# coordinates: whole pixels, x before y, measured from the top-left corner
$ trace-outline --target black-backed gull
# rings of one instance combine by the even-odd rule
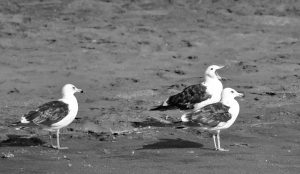
[[[222,151],[229,151],[220,147],[220,130],[226,129],[230,127],[235,121],[239,113],[240,108],[238,103],[235,99],[235,97],[241,97],[245,94],[239,93],[235,90],[231,88],[225,88],[222,92],[222,98],[220,102],[208,105],[204,107],[185,114],[181,118],[184,126],[192,127],[196,127],[202,130],[206,130],[213,134],[213,138],[215,150]],[[215,141],[217,137],[217,142]]]
[[[77,114],[78,110],[78,103],[76,97],[73,95],[78,92],[83,93],[83,90],[77,88],[71,84],[65,84],[62,89],[62,98],[56,101],[52,101],[44,104],[40,106],[34,111],[30,111],[26,114],[21,117],[21,121],[12,124],[12,126],[17,127],[39,127],[45,130],[49,131],[50,142],[52,147],[56,149],[67,149],[67,147],[61,147],[60,144],[59,137],[60,129],[69,125],[75,118]],[[56,131],[57,145],[53,145],[52,140],[52,132]]]
[[[207,105],[218,102],[220,101],[223,88],[222,82],[220,81],[221,77],[217,74],[216,70],[223,68],[225,66],[211,65],[206,69],[205,74],[205,81],[200,84],[192,85],[187,87],[181,92],[170,97],[160,105],[155,107],[149,110],[156,110],[163,111],[173,109],[187,110],[190,109],[199,109]]]

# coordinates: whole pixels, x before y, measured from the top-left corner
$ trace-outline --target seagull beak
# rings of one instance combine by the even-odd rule
[[[78,89],[77,87],[76,92],[83,93],[85,92],[81,89]]]
[[[219,64],[217,69],[221,69],[225,67],[226,66],[220,65]]]
[[[224,79],[220,76],[219,75],[216,71],[215,73],[216,75],[219,80],[220,80]],[[226,66],[221,66],[219,65],[217,69],[221,69],[225,67]]]
[[[237,93],[237,97],[245,97],[245,94],[243,93]]]

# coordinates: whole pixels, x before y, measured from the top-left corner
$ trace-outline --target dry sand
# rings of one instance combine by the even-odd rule
[[[193,0],[72,0],[0,0],[0,108],[0,174],[39,173],[59,174],[126,173],[164,173],[223,173],[238,174],[245,173],[278,174],[300,173],[300,99],[300,17],[300,2],[291,0],[287,1],[272,0],[254,1],[213,0],[209,1]],[[151,107],[190,84],[201,83],[204,69],[211,64],[228,65],[218,73],[226,79],[222,82],[225,87],[231,87],[246,94],[246,98],[239,100],[241,111],[236,123],[230,128],[221,133],[222,147],[229,148],[230,152],[220,152],[214,151],[211,137],[206,133],[195,130],[176,129],[163,123],[164,119],[178,120],[182,113],[178,111],[156,112],[148,111]],[[7,126],[19,119],[21,115],[43,103],[60,97],[60,87],[66,83],[72,83],[86,91],[85,95],[77,95],[79,106],[78,118],[69,126],[62,130],[61,142],[63,146],[69,146],[69,150],[54,150],[47,147],[49,143],[47,132],[32,129],[25,131],[17,131]],[[23,138],[30,135],[36,135],[31,138]]]

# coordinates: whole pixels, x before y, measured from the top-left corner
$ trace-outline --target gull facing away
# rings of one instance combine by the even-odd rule
[[[240,108],[238,103],[235,99],[235,97],[242,97],[245,95],[238,92],[231,88],[225,88],[222,92],[222,98],[220,102],[208,105],[200,109],[184,114],[181,118],[184,126],[192,127],[196,127],[202,130],[206,130],[213,134],[213,138],[215,150],[222,151],[229,151],[220,147],[220,131],[228,128],[234,123],[239,113]],[[217,142],[215,141],[217,137]]]
[[[222,82],[220,80],[221,78],[216,71],[217,70],[222,68],[225,66],[211,65],[206,69],[205,74],[205,81],[200,84],[192,85],[187,87],[181,92],[170,97],[160,105],[150,109],[151,111],[156,110],[163,111],[172,109],[176,109],[185,110],[192,109],[196,110],[213,103],[219,102],[221,98],[221,95],[223,88]]]
[[[49,135],[52,148],[59,149],[68,149],[68,147],[61,147],[60,144],[59,137],[60,129],[69,125],[75,118],[77,114],[78,110],[78,103],[76,97],[73,95],[78,92],[83,93],[83,90],[77,88],[71,84],[65,84],[62,89],[62,98],[56,101],[52,101],[44,104],[40,106],[34,111],[30,111],[26,114],[21,117],[21,121],[12,124],[12,126],[17,127],[39,127],[45,130],[49,131]],[[52,140],[52,132],[56,131],[57,145],[53,145]]]

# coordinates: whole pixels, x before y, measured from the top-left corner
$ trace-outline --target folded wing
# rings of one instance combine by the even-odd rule
[[[38,107],[38,109],[34,111],[31,111],[25,115],[24,116],[26,120],[37,125],[42,125],[49,126],[60,121],[61,120],[66,116],[68,115],[69,111],[68,106],[66,103],[59,101],[53,101],[44,104]]]
[[[175,95],[168,97],[170,98],[166,101],[168,105],[177,107],[180,109],[184,110],[188,109],[192,109],[194,104],[199,103],[210,98],[211,96],[206,93],[206,87],[201,84],[196,84],[198,85],[194,85],[187,87],[181,92]]]
[[[185,124],[192,126],[192,125],[196,126],[213,127],[217,126],[220,122],[226,122],[231,119],[231,114],[228,112],[229,108],[229,107],[219,102],[220,103],[216,103],[208,105],[204,107],[199,110],[191,112],[186,114],[186,119],[187,117],[189,121]]]

